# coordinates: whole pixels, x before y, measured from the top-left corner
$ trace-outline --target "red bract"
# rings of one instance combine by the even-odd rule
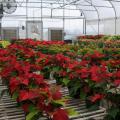
[[[70,60],[72,61],[68,62],[68,68],[71,70],[79,66],[79,62],[74,60],[75,61]]]
[[[21,90],[19,94],[19,101],[21,102],[27,100],[31,100],[39,97],[39,93],[37,93],[31,90],[30,91],[22,90]]]
[[[14,67],[17,71],[22,70],[22,67],[19,62],[15,62],[17,63],[13,63],[15,64]]]
[[[117,71],[116,73],[116,77],[119,78],[120,78],[120,71]]]
[[[90,70],[91,75],[91,79],[96,82],[100,82],[101,80],[102,79],[98,76],[102,73],[100,73],[100,68],[97,66],[92,66]]]
[[[115,79],[114,84],[115,86],[119,86],[120,84],[120,79],[116,80]]]
[[[113,67],[120,65],[120,60],[109,60],[106,62],[109,66],[110,65]]]
[[[29,112],[29,106],[31,105],[26,103],[22,105],[22,107],[24,111],[25,112],[27,112],[25,113]]]
[[[62,54],[57,54],[56,56],[56,60],[59,62],[70,62],[70,58],[65,56]]]
[[[89,62],[85,60],[82,60],[80,63],[81,66],[87,66]]]
[[[63,77],[67,75],[67,72],[65,71],[61,71],[60,70],[59,75]]]
[[[25,50],[25,57],[30,58],[34,57],[35,55],[35,50],[34,52],[31,48],[29,51],[27,49],[27,53]]]
[[[103,99],[104,96],[101,94],[96,94],[90,98],[91,102],[101,101],[99,100]]]
[[[46,84],[44,80],[43,75],[39,75],[34,73],[32,76],[33,79],[34,77],[34,80],[37,85],[43,84],[47,85]]]
[[[17,77],[12,77],[10,80],[9,86],[10,88],[11,93],[12,93],[17,89],[19,84],[20,84],[20,81],[15,78]]]
[[[79,73],[80,77],[83,79],[88,77],[89,76],[89,72],[88,68],[84,67],[84,68],[76,70],[77,73]]]
[[[5,77],[9,77],[11,73],[13,70],[13,68],[9,66],[5,66],[7,67],[4,67],[0,73],[0,75],[4,78]]]
[[[33,47],[38,45],[40,42],[41,41],[34,41],[31,39],[22,39],[23,43],[28,46],[28,45]]]
[[[19,93],[19,101],[21,102],[27,100],[29,100],[29,92],[25,90],[21,90]]]
[[[69,120],[68,116],[66,111],[62,109],[58,109],[54,112],[53,116],[53,120]]]
[[[25,77],[19,77],[20,83],[24,85],[28,86],[29,82],[29,79]]]
[[[44,108],[47,114],[48,113],[52,113],[54,109],[53,105],[50,103],[49,104],[44,107]]]
[[[74,73],[70,73],[69,75],[69,79],[72,80],[74,80],[75,78],[79,78],[77,77],[79,76]]]
[[[59,90],[55,91],[52,95],[52,97],[54,100],[58,100],[62,98],[62,95],[60,91]]]
[[[30,90],[29,93],[29,100],[31,100],[39,97],[39,92],[33,91],[35,90]]]

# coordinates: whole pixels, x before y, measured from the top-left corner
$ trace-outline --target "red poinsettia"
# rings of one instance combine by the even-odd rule
[[[116,77],[119,78],[120,78],[120,71],[117,71],[116,73]]]
[[[31,90],[27,91],[28,90],[20,90],[19,95],[19,101],[21,102],[27,100],[31,100],[39,97],[39,93],[37,93]]]
[[[17,89],[19,84],[20,84],[20,81],[15,78],[17,77],[12,77],[10,80],[9,86],[10,88],[11,93],[12,93]]]
[[[114,85],[117,86],[119,86],[120,84],[120,79],[118,79],[114,81]]]
[[[22,105],[22,110],[23,108],[24,112],[27,112],[25,113],[29,112],[29,110],[30,104],[26,103]]]
[[[58,90],[52,93],[52,98],[55,100],[60,100],[62,97],[62,95],[60,91]]]
[[[58,109],[54,112],[53,116],[53,120],[69,120],[68,116],[66,111],[62,109]]]
[[[104,95],[102,94],[96,94],[90,98],[91,102],[101,101],[99,100],[103,99]]]
[[[90,71],[91,75],[91,79],[96,82],[100,82],[101,81],[101,77],[100,79],[99,74],[102,74],[100,72],[100,68],[99,67],[94,65],[94,66],[91,67]]]

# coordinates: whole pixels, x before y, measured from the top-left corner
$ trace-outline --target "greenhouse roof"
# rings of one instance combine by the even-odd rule
[[[80,21],[80,19],[82,19],[84,24],[83,27],[85,30],[82,31],[86,31],[86,26],[88,26],[87,28],[89,31],[89,27],[93,29],[93,31],[97,31],[98,35],[99,34],[101,29],[106,28],[104,31],[108,31],[108,29],[107,25],[108,26],[112,25],[113,28],[109,29],[109,30],[113,30],[115,32],[108,32],[111,33],[117,34],[120,33],[120,32],[116,32],[120,29],[118,29],[119,25],[118,24],[120,20],[120,0],[11,0],[17,2],[17,8],[15,12],[11,14],[8,14],[4,12],[4,16],[2,20],[3,24],[3,26],[8,26],[8,22],[9,24],[9,26],[13,26],[13,24],[15,24],[19,26],[19,24],[21,25],[23,21],[25,22],[30,20],[35,21],[33,20],[45,21],[44,24],[48,21],[52,22],[54,25],[54,19],[57,21],[59,19],[64,23],[61,23],[63,27],[66,22],[64,21],[66,20],[67,21],[72,19]],[[0,0],[3,3],[8,0]],[[56,22],[57,24],[59,23],[57,22]]]
[[[83,18],[83,17],[87,20],[98,20],[102,19],[115,18],[120,17],[120,0],[16,0],[18,4],[18,13],[23,13],[21,14],[16,14],[20,17],[19,15],[23,16],[25,13],[25,9],[24,12],[20,12],[21,10],[21,8],[25,8],[27,7],[29,9],[43,9],[43,12],[45,11],[44,9],[46,9],[48,15],[49,15],[52,13],[47,11],[49,11],[49,9],[62,11],[65,10],[76,10],[80,11],[83,15],[79,14],[79,18]],[[2,0],[4,1],[6,0]]]

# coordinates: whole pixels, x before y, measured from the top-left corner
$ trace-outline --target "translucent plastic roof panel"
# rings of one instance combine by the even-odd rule
[[[84,6],[78,5],[79,9],[91,11],[93,10],[94,11],[96,9],[92,6]]]
[[[111,6],[110,2],[106,0],[107,1],[103,0],[92,0],[91,3],[92,4],[96,6],[97,6],[110,7],[111,7]]]
[[[81,0],[77,2],[78,4],[83,5],[89,5],[89,3],[84,0]]]
[[[43,11],[43,15],[46,15],[51,16],[51,10],[55,10],[57,11],[53,13],[57,16],[59,15],[61,16],[63,15],[61,11],[59,10],[60,8],[62,12],[63,9],[72,10],[70,9],[75,9],[79,10],[83,13],[86,20],[98,19],[111,18],[120,17],[120,0],[16,0],[18,5],[17,9],[15,13],[12,14],[15,15],[23,15],[23,17],[26,13],[26,8],[28,8],[28,14],[31,14],[27,16],[32,16],[34,9],[41,9],[42,6]],[[75,18],[77,14],[80,17],[78,13],[76,11]],[[72,11],[71,14],[73,14]],[[41,15],[40,13],[39,16]]]
[[[120,1],[118,2],[111,2],[115,8],[116,13],[117,17],[120,17]]]
[[[99,17],[100,19],[111,18],[115,17],[115,14],[113,9],[109,8],[105,8],[105,7],[101,9],[101,8],[98,7],[97,9],[99,14]]]
[[[91,20],[98,19],[98,15],[96,11],[84,11],[84,13],[86,20]]]

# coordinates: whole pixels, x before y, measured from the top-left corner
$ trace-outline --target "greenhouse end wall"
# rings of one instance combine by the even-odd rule
[[[118,18],[115,20],[114,18],[111,18],[107,19],[103,19],[98,22],[98,20],[87,20],[86,23],[86,34],[91,34],[95,35],[96,34],[100,34],[111,35],[120,34],[120,28],[119,30],[120,26],[120,18]]]

